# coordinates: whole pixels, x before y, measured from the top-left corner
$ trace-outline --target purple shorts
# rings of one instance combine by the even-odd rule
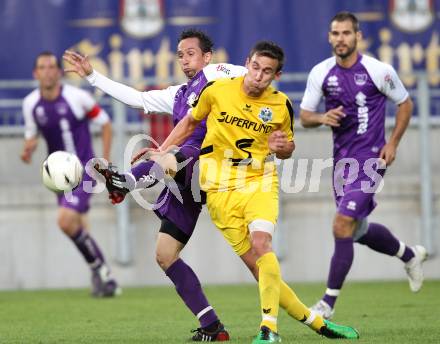
[[[74,210],[82,214],[88,212],[90,206],[89,204],[92,193],[87,192],[84,190],[83,183],[86,181],[92,181],[94,186],[96,182],[86,173],[84,173],[83,178],[80,185],[71,192],[61,193],[57,194],[58,204],[60,207],[69,208]]]
[[[364,170],[364,161],[360,166],[358,172],[350,176],[348,167],[338,173],[335,168],[333,179],[333,188],[336,206],[338,213],[344,215],[357,219],[362,219],[367,217],[375,208],[377,204],[374,199],[375,194],[377,189],[380,185],[385,173],[386,169],[378,169],[376,164],[371,168]],[[344,179],[339,179],[338,176],[344,175]]]
[[[186,164],[182,169],[178,171],[175,180],[179,188],[183,203],[172,193],[166,188],[162,191],[155,204],[162,204],[155,212],[158,217],[167,219],[174,224],[188,236],[192,235],[202,208],[203,203],[205,198],[199,187],[198,168],[197,162],[199,158],[200,150],[198,147],[190,146],[181,146],[176,156],[178,163],[182,164]]]

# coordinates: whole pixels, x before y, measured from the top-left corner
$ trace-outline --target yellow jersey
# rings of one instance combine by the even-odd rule
[[[260,183],[267,178],[271,181],[277,178],[273,157],[270,153],[268,145],[268,137],[274,130],[281,130],[285,132],[289,141],[293,141],[293,110],[291,102],[285,94],[269,86],[261,96],[257,98],[250,97],[245,94],[242,88],[244,77],[239,77],[228,79],[222,79],[208,83],[201,92],[192,109],[193,118],[200,121],[207,117],[207,133],[202,145],[200,157],[200,184],[203,191],[220,191],[241,189],[256,183]]]

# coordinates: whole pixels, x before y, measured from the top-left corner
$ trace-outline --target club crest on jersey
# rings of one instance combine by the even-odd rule
[[[63,103],[57,103],[55,106],[56,110],[60,115],[65,116],[67,114],[68,110],[67,105]]]
[[[48,118],[45,113],[45,110],[43,106],[39,106],[35,109],[35,114],[36,120],[40,125],[44,125],[47,124],[48,120]]]
[[[265,123],[266,123],[273,120],[273,115],[272,111],[269,107],[265,107],[260,109],[260,112],[258,116],[260,120],[261,120]]]
[[[120,24],[123,30],[128,34],[137,38],[146,38],[151,37],[159,33],[164,26],[163,0],[120,0]]]
[[[367,81],[367,74],[363,73],[361,74],[355,73],[354,76],[354,80],[356,84],[356,85],[361,86],[365,85]]]
[[[435,19],[434,2],[430,0],[395,0],[390,2],[390,17],[392,22],[399,30],[407,32],[420,32],[426,30],[432,23]]]

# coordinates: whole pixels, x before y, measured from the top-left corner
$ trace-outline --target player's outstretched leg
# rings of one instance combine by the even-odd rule
[[[152,187],[165,178],[165,174],[160,165],[153,161],[143,161],[132,168],[131,173],[126,173],[122,174],[117,171],[116,167],[110,164],[108,167],[102,167],[98,164],[94,165],[95,170],[103,176],[105,180],[107,190],[109,193],[109,197],[113,204],[121,203],[125,198],[126,194],[135,189],[143,189]],[[165,185],[169,186],[173,186],[173,183]]]
[[[104,177],[107,191],[109,192],[109,198],[113,204],[117,204],[122,202],[125,198],[126,194],[130,192],[134,188],[135,184],[135,180],[127,177],[127,176],[118,172],[116,168],[110,164],[107,168],[105,167],[101,167],[98,163],[93,166],[95,170]]]
[[[324,320],[324,322],[325,326],[324,326],[317,332],[327,338],[334,339],[359,339],[359,334],[357,330],[351,327],[336,324],[328,320]]]
[[[293,290],[283,281],[281,281],[280,296],[280,306],[287,311],[288,315],[301,322],[309,327],[317,333],[328,338],[336,338],[355,339],[359,337],[359,335],[357,331],[351,327],[338,325],[326,320],[317,312],[315,312],[306,307],[297,296]]]

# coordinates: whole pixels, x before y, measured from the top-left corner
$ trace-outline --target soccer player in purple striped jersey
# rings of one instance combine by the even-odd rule
[[[204,122],[179,148],[177,152],[162,154],[152,153],[148,160],[143,160],[132,168],[129,173],[121,174],[108,170],[100,170],[106,176],[107,184],[113,204],[121,202],[130,190],[154,185],[158,180],[163,180],[166,170],[173,177],[181,199],[176,194],[170,192],[165,188],[156,202],[159,206],[155,211],[161,221],[156,248],[156,260],[165,273],[175,285],[176,291],[194,315],[198,318],[200,325],[192,338],[193,341],[229,341],[229,335],[219,320],[213,308],[205,297],[200,283],[194,271],[180,257],[180,253],[192,235],[203,204],[194,199],[191,188],[193,168],[199,157],[200,147],[206,132],[206,126]],[[220,78],[231,77],[244,75],[247,71],[245,67],[226,64],[210,64],[213,44],[210,38],[200,30],[188,29],[181,33],[177,48],[177,59],[188,80],[186,84],[169,87],[163,90],[156,90],[141,92],[111,80],[94,70],[86,58],[74,52],[66,51],[63,57],[73,66],[65,71],[75,72],[89,81],[93,85],[118,100],[132,107],[142,109],[146,112],[172,114],[174,126],[185,116],[193,102],[208,82]],[[181,170],[176,167],[181,163],[187,164]],[[146,149],[139,154],[139,156],[150,150]],[[152,181],[149,185],[146,181]]]
[[[424,247],[418,245],[409,247],[393,235],[388,228],[381,224],[369,222],[368,217],[375,207],[374,194],[385,172],[385,168],[391,165],[395,158],[398,144],[408,125],[412,113],[413,105],[408,93],[392,66],[382,63],[376,59],[358,52],[357,44],[361,37],[358,20],[351,12],[340,12],[330,22],[329,41],[333,49],[334,56],[319,63],[311,70],[302,102],[300,116],[302,125],[307,128],[326,125],[332,128],[334,146],[333,150],[334,158],[333,183],[337,210],[333,223],[333,231],[335,246],[328,277],[326,291],[323,298],[311,308],[328,319],[333,316],[335,303],[352,264],[354,253],[353,242],[360,243],[380,253],[398,257],[404,263],[411,291],[416,292],[422,287],[423,279],[422,264],[427,255]],[[397,105],[396,121],[389,140],[385,141],[385,107],[387,98]],[[325,113],[317,113],[321,97],[325,98]],[[354,171],[358,171],[356,176],[350,175]]]
[[[20,158],[26,163],[30,163],[33,153],[38,145],[38,134],[42,135],[47,144],[48,154],[59,150],[66,151],[76,154],[84,166],[94,156],[89,125],[90,120],[102,127],[103,153],[104,157],[108,159],[110,151],[112,136],[112,127],[108,115],[95,101],[90,94],[76,87],[61,84],[62,71],[59,61],[55,55],[50,52],[43,52],[36,57],[33,73],[35,78],[39,83],[39,88],[30,93],[23,101],[23,110],[25,126],[25,144]],[[67,198],[65,194],[57,194],[59,208],[58,215],[58,224],[62,231],[72,240],[91,268],[93,289],[92,296],[114,296],[120,291],[115,280],[110,274],[110,270],[97,243],[88,232],[86,216],[89,209],[89,202],[91,194],[85,191],[83,187],[84,181],[91,181],[90,177],[84,172],[83,181]]]

